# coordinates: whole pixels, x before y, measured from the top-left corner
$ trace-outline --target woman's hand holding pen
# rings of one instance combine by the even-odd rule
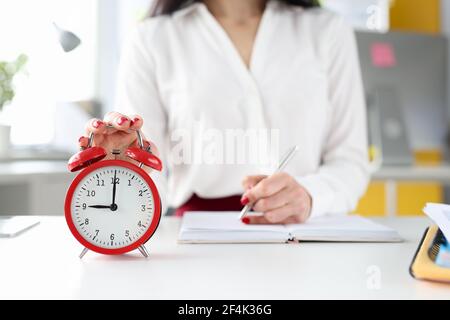
[[[104,120],[98,119],[92,119],[87,122],[86,127],[86,136],[79,137],[79,147],[86,147],[88,144],[88,137],[91,132],[95,133],[93,145],[105,148],[108,152],[107,158],[111,158],[113,157],[110,151],[117,149],[122,151],[130,146],[136,146],[138,145],[136,133],[133,130],[140,130],[143,125],[143,119],[139,116],[129,117],[117,112],[110,112],[104,116]],[[158,150],[154,144],[144,139],[144,147],[147,147],[150,143],[152,151],[155,155],[158,155]]]
[[[243,222],[249,224],[276,224],[303,223],[309,218],[312,207],[312,199],[308,192],[290,175],[284,172],[280,172],[270,176],[261,175],[255,176],[249,176],[244,179],[242,183],[245,190],[241,200],[242,205],[252,204],[254,211],[265,213],[261,216],[247,216],[242,219]]]

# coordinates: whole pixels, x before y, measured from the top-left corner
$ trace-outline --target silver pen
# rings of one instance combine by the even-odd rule
[[[285,167],[294,156],[298,150],[298,146],[295,146],[290,149],[282,159],[277,168],[273,174],[277,173],[283,170]],[[246,204],[248,205],[245,205],[241,212],[238,219],[242,219],[252,208],[251,204]]]

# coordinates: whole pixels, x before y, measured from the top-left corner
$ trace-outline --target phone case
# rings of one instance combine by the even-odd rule
[[[411,275],[415,278],[421,280],[450,283],[450,268],[445,268],[440,266],[435,263],[436,256],[442,243],[436,240],[440,237],[436,237],[439,230],[437,225],[427,228],[415,254],[409,270]]]

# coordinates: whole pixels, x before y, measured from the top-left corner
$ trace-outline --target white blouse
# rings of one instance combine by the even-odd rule
[[[369,179],[365,104],[354,34],[341,18],[323,9],[305,9],[289,6],[277,1],[268,1],[256,36],[249,69],[245,64],[228,36],[203,3],[196,3],[169,16],[150,18],[140,23],[124,50],[119,73],[117,109],[127,114],[140,114],[144,119],[143,133],[158,146],[165,165],[165,173],[151,173],[161,193],[164,208],[180,206],[195,193],[202,198],[215,198],[242,194],[241,180],[248,175],[266,173],[282,153],[294,145],[299,146],[299,152],[285,169],[311,194],[313,201],[312,217],[327,213],[346,213],[353,209],[364,192]],[[228,161],[220,148],[213,148],[207,143],[218,142],[223,147],[229,133],[244,132],[261,130],[265,133],[249,143],[253,147],[262,136],[271,138],[272,153],[259,152],[257,163],[251,156],[238,160],[232,157]],[[227,154],[232,154],[235,147],[231,145]],[[194,157],[204,152],[210,156]]]

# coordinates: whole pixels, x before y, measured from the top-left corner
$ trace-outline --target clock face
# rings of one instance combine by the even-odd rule
[[[159,222],[160,212],[159,196],[153,183],[146,173],[142,169],[123,161],[110,160],[97,163],[86,169],[74,181],[69,191],[68,198],[70,209],[70,227],[77,238],[81,237],[84,244],[91,244],[90,249],[103,249],[104,253],[111,253],[126,248],[133,249],[147,240],[155,230]],[[117,163],[122,165],[111,165]],[[110,165],[105,165],[108,161]]]

